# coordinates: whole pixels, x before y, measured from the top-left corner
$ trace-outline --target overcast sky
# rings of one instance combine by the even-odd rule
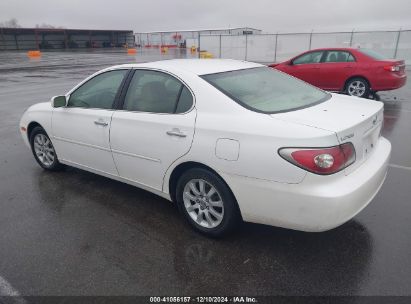
[[[24,27],[32,27],[38,24],[45,23],[68,28],[103,29],[128,29],[139,32],[167,30],[219,28],[248,26],[261,29],[265,32],[322,31],[362,29],[411,29],[411,0],[271,0],[130,0],[0,0],[0,22],[8,20],[13,17],[18,19],[20,25]]]

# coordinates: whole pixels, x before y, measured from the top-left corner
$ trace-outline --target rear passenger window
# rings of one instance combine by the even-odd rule
[[[156,113],[182,113],[188,111],[191,107],[193,102],[191,94],[187,88],[178,80],[173,76],[157,71],[137,70],[134,74],[129,86],[125,99],[124,106],[124,110],[134,111]]]
[[[180,96],[179,101],[177,105],[176,112],[174,113],[182,113],[186,112],[191,108],[193,103],[192,96],[189,90],[185,87],[184,86]]]
[[[330,62],[328,63],[335,62],[354,62],[355,60],[351,53],[344,51],[328,51],[325,59],[324,62]]]

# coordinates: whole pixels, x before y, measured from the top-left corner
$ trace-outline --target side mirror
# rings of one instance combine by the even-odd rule
[[[65,107],[67,105],[67,101],[65,96],[64,95],[62,96],[54,96],[52,99],[52,105],[54,108]]]
[[[293,60],[289,60],[287,64],[289,65],[293,65]]]

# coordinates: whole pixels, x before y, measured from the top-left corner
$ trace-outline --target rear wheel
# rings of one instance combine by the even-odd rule
[[[47,170],[56,171],[62,169],[63,165],[59,162],[53,145],[50,139],[47,134],[43,128],[38,126],[33,129],[30,135],[30,143],[33,155],[38,163],[41,167]]]
[[[238,224],[241,218],[239,209],[235,199],[228,187],[221,178],[206,169],[199,168],[195,168],[184,172],[178,181],[176,191],[176,198],[179,210],[190,225],[200,232],[213,237],[217,237],[222,236],[232,231]]]
[[[376,92],[374,92],[370,91],[370,93],[369,98],[377,101],[380,101],[380,97],[378,93]]]
[[[370,91],[370,87],[368,83],[364,78],[359,77],[351,79],[347,82],[346,89],[346,93],[351,96],[362,97],[368,98]]]

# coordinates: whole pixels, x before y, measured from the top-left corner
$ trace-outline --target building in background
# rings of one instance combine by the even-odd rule
[[[210,35],[245,35],[260,34],[263,32],[258,29],[247,27],[241,27],[237,28],[210,29],[192,30],[163,31],[153,32],[135,33],[135,41],[137,46],[146,47],[158,47],[162,46],[171,47],[198,47],[199,36]]]
[[[77,29],[47,28],[0,28],[0,50],[19,50],[42,49],[64,49],[87,48],[106,48],[111,47],[134,46],[134,36],[132,30],[99,30]]]

